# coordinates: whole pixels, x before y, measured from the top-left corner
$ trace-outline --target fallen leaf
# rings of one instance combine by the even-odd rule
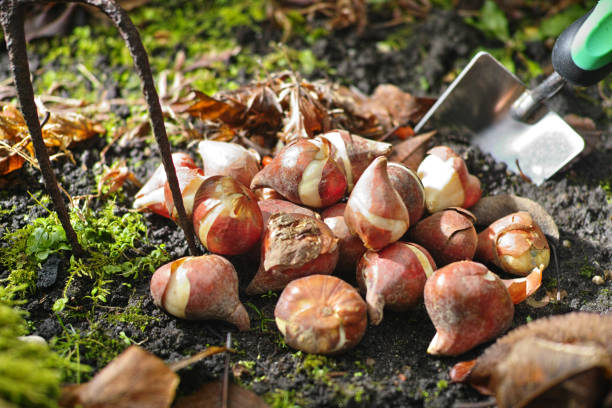
[[[395,144],[389,157],[390,161],[401,163],[412,170],[416,172],[426,153],[429,141],[436,133],[436,131],[432,131],[424,134],[411,137],[396,145]]]
[[[205,384],[197,391],[187,396],[180,398],[174,406],[174,408],[217,408],[222,406],[221,402],[222,390],[223,385],[221,381],[214,381]],[[227,408],[266,408],[268,406],[258,395],[251,391],[245,389],[233,383],[229,383],[228,390],[228,395]]]
[[[288,107],[288,113],[282,130],[280,133],[280,138],[283,142],[288,143],[299,138],[308,138],[313,137],[318,134],[329,130],[329,116],[328,112],[318,99],[312,95],[306,87],[295,78],[294,83],[283,90],[279,95],[279,101]]]
[[[477,218],[477,225],[486,226],[507,215],[519,211],[525,211],[529,213],[544,233],[546,235],[557,241],[559,240],[559,231],[554,220],[542,206],[535,202],[526,198],[513,195],[507,195],[503,195],[489,196],[481,198],[470,210]]]
[[[9,104],[3,106],[0,116],[0,176],[20,168],[26,160],[36,165],[36,159],[33,146],[30,139],[29,130],[20,111],[13,105]],[[76,143],[86,140],[105,131],[102,127],[79,114],[71,112],[63,112],[61,113],[52,113],[42,129],[43,140],[46,146],[58,148],[70,157],[71,155],[68,148]]]
[[[612,388],[612,315],[600,315],[592,313],[577,312],[564,315],[553,316],[533,321],[512,331],[492,345],[476,360],[458,363],[451,372],[452,380],[468,382],[482,393],[495,395],[499,407],[553,406],[558,407],[593,407],[600,406]]]
[[[247,110],[245,106],[235,101],[224,101],[216,99],[207,95],[202,92],[195,90],[195,102],[184,111],[189,114],[202,120],[206,120],[215,121],[220,120],[227,124],[235,126],[240,126],[244,121],[244,112]]]
[[[124,185],[125,182],[129,182],[138,188],[142,187],[142,184],[134,174],[127,166],[126,160],[122,160],[112,165],[111,167],[106,169],[97,186],[98,195],[102,195],[103,186],[107,185],[108,189],[107,194],[112,194]]]
[[[74,407],[91,408],[168,408],[173,400],[180,378],[159,358],[136,346],[131,346],[95,375],[92,380],[84,384],[65,387],[62,392],[60,407],[70,408]]]

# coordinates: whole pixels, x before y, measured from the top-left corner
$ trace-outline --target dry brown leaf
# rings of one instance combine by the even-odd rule
[[[168,408],[172,402],[180,379],[162,360],[140,348],[136,346],[131,346],[95,375],[93,379],[86,384],[64,387],[59,405],[65,408],[79,407],[86,408]]]
[[[246,107],[242,104],[238,102],[229,100],[227,101],[218,100],[203,93],[198,90],[194,91],[195,97],[195,102],[184,111],[189,114],[202,120],[215,121],[221,121],[229,125],[236,126],[240,126],[244,121],[244,112],[246,111]]]
[[[26,160],[35,163],[35,155],[33,146],[30,140],[29,130],[19,110],[13,105],[4,105],[0,117],[0,175],[4,175],[21,167]],[[43,139],[47,147],[57,147],[65,153],[70,155],[68,148],[74,144],[90,138],[105,131],[101,126],[76,113],[69,112],[65,113],[52,113],[42,129]]]
[[[427,133],[409,138],[393,147],[389,160],[395,162],[401,163],[412,170],[416,172],[419,165],[422,161],[427,151],[429,141],[436,133],[436,131],[432,131]]]
[[[470,211],[476,216],[478,225],[487,226],[499,219],[509,214],[519,211],[525,211],[529,213],[544,233],[556,241],[559,239],[559,231],[554,220],[542,206],[535,202],[526,198],[513,195],[504,195],[489,196],[481,198],[477,204],[470,208]]]
[[[223,383],[220,381],[215,381],[203,385],[199,390],[190,395],[180,398],[174,406],[176,408],[217,408],[222,406],[221,401]],[[227,408],[265,408],[269,406],[256,394],[233,383],[229,383],[228,390],[228,395]]]
[[[495,395],[499,407],[551,406],[560,407],[578,406],[583,407],[600,406],[612,388],[612,316],[589,313],[571,313],[537,320],[513,330],[490,347],[475,361],[458,363],[450,374],[456,380],[466,381],[483,393]]]
[[[299,138],[308,138],[329,130],[330,123],[328,111],[321,103],[315,93],[311,94],[310,90],[304,84],[294,79],[295,83],[290,85],[280,93],[279,98],[281,104],[288,106],[287,110],[288,112],[280,138],[283,142],[288,143]]]
[[[124,185],[125,182],[129,182],[139,188],[143,185],[134,174],[127,166],[126,160],[121,160],[110,167],[106,169],[97,186],[98,195],[102,194],[103,185],[108,185],[109,187],[107,194],[112,194]]]
[[[384,133],[391,131],[395,127],[411,123],[416,124],[433,104],[434,100],[430,98],[423,98],[415,97],[409,93],[403,91],[395,85],[387,84],[381,84],[376,88],[374,92],[362,105],[362,109],[373,113],[378,119]]]

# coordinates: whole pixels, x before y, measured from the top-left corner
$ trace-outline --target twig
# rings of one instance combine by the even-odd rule
[[[224,374],[222,388],[221,404],[222,408],[227,408],[228,404],[228,399],[229,377],[229,370],[230,358],[229,353],[226,353],[225,358],[224,370]],[[231,332],[227,332],[226,349],[229,351],[231,348]]]

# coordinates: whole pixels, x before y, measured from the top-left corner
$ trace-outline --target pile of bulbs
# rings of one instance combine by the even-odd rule
[[[203,246],[213,254],[178,259],[159,268],[151,278],[151,293],[155,303],[174,316],[187,319],[223,319],[246,331],[250,327],[248,314],[239,299],[238,273],[224,255],[241,255],[260,266],[244,292],[250,295],[282,290],[274,312],[277,325],[289,346],[311,353],[334,354],[355,346],[363,338],[369,317],[371,325],[381,324],[384,309],[405,311],[423,301],[437,332],[427,349],[430,354],[457,355],[500,335],[511,326],[515,305],[537,290],[551,254],[545,236],[527,212],[517,212],[498,220],[477,235],[474,216],[467,210],[481,198],[480,180],[469,173],[462,158],[447,146],[433,147],[415,171],[397,163],[386,162],[393,146],[336,130],[311,138],[298,139],[285,146],[262,169],[257,155],[237,144],[203,140],[198,147],[205,168],[200,169],[188,155],[176,152],[173,156],[186,211]],[[135,205],[176,220],[177,216],[162,166],[136,195]],[[491,264],[508,273],[523,277],[503,280],[483,264]],[[332,274],[355,277],[360,290]]]

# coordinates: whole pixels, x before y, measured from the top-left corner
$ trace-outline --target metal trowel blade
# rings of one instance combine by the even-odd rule
[[[540,184],[559,170],[582,151],[584,147],[584,140],[557,114],[546,109],[539,120],[534,123],[526,123],[513,119],[510,114],[511,105],[527,88],[519,79],[487,52],[479,52],[471,61],[415,127],[415,131],[419,132],[425,126],[435,128],[446,128],[468,136],[471,142],[492,155],[496,160],[504,162],[511,171],[523,173],[535,183]]]

